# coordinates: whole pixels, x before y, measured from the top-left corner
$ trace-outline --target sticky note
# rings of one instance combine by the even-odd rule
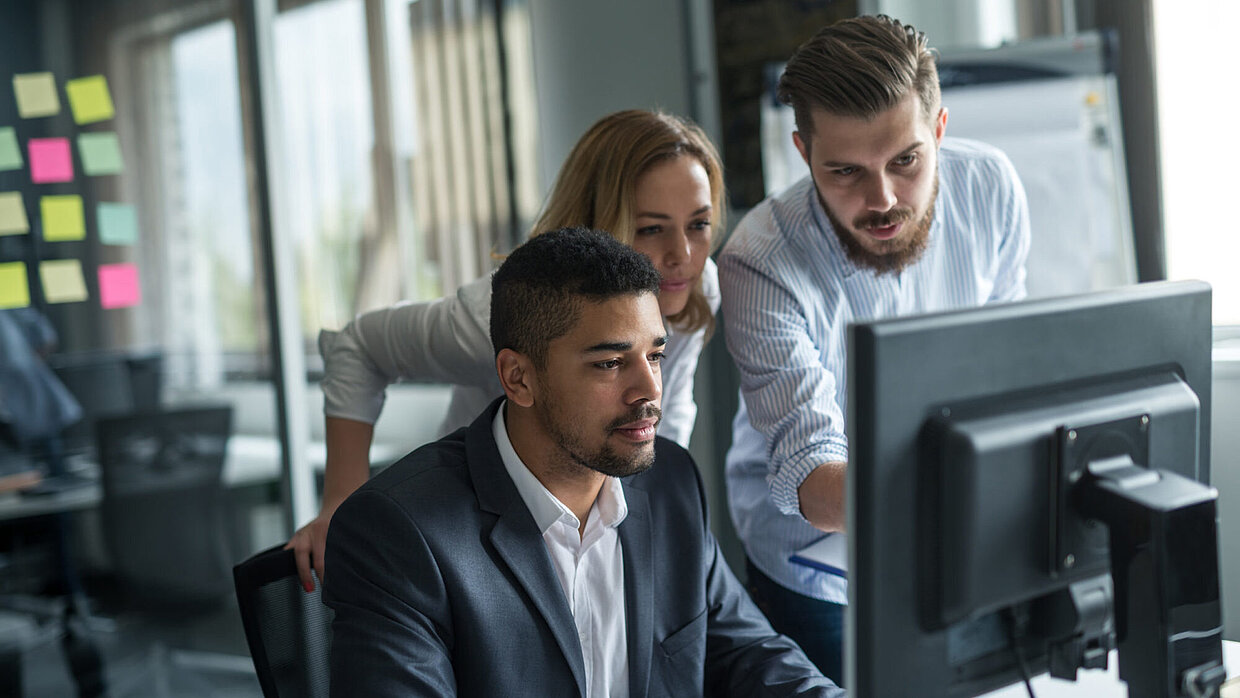
[[[79,153],[81,157],[83,170],[86,174],[91,176],[117,174],[123,172],[123,164],[119,141],[115,132],[82,133],[78,137]]]
[[[28,147],[32,182],[37,183],[66,182],[72,181],[74,176],[69,141],[65,138],[38,138],[28,140]]]
[[[54,115],[60,113],[60,103],[53,74],[49,72],[17,74],[13,76],[13,86],[19,114],[23,118],[34,118]]]
[[[97,223],[100,240],[103,244],[114,245],[132,245],[137,243],[138,229],[136,209],[133,205],[121,203],[104,202],[97,205]]]
[[[40,203],[44,239],[51,242],[80,240],[85,237],[85,227],[82,198],[78,195],[41,196]]]
[[[0,131],[0,171],[18,170],[22,168],[23,162],[14,127],[2,127]]]
[[[29,232],[29,224],[21,192],[0,192],[0,236],[7,235],[23,234]]]
[[[65,87],[75,122],[80,125],[98,122],[113,118],[114,110],[106,79],[103,74],[68,80]]]
[[[45,299],[47,303],[52,304],[83,301],[87,299],[87,291],[80,261],[76,259],[60,259],[40,262],[39,272]]]
[[[15,308],[28,306],[30,302],[26,268],[24,262],[11,262],[7,263],[0,263],[0,308]]]
[[[141,303],[141,294],[136,264],[130,263],[102,264],[98,267],[99,290],[101,306],[106,309],[135,306]]]

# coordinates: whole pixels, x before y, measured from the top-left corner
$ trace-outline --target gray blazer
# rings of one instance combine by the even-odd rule
[[[473,424],[410,454],[359,489],[334,514],[327,541],[324,601],[335,610],[331,659],[331,687],[333,696],[585,696],[582,652],[571,614],[538,528],[504,468],[490,429],[500,401],[494,402]],[[843,692],[822,676],[792,641],[775,633],[729,569],[709,529],[703,488],[690,455],[671,441],[657,439],[655,467],[622,483],[630,513],[618,529],[623,552],[630,692],[632,696],[757,695],[843,696]]]

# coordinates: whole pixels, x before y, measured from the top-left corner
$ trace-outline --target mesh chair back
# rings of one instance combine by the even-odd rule
[[[127,588],[153,600],[192,604],[225,598],[230,590],[228,573],[233,561],[231,527],[221,475],[231,428],[231,407],[220,406],[137,413],[101,419],[95,424],[103,489],[101,513],[105,539],[117,577]]]
[[[246,636],[262,690],[267,698],[293,696],[315,698],[328,696],[329,686],[328,666],[330,646],[330,628],[334,613],[321,602],[321,586],[316,579],[315,591],[307,594],[300,585],[293,551],[278,546],[259,553],[234,567],[234,582]]]

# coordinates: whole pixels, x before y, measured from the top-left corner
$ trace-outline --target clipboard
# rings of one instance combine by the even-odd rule
[[[848,547],[846,535],[839,533],[829,534],[809,545],[794,552],[790,557],[790,561],[847,579],[848,559]]]

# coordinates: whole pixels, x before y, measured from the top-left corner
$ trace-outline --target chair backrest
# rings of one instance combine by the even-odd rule
[[[128,591],[142,594],[145,599],[190,604],[225,599],[231,590],[228,572],[234,560],[232,526],[221,475],[231,428],[231,407],[210,406],[135,413],[100,419],[95,425],[103,493],[100,509],[104,535],[115,574]]]
[[[283,550],[281,545],[256,554],[234,567],[234,579],[238,601],[247,640],[263,692],[267,698],[296,696],[314,698],[327,697],[329,688],[328,665],[333,611],[322,603],[321,586],[316,578],[315,591],[308,593],[300,586],[293,550]]]

